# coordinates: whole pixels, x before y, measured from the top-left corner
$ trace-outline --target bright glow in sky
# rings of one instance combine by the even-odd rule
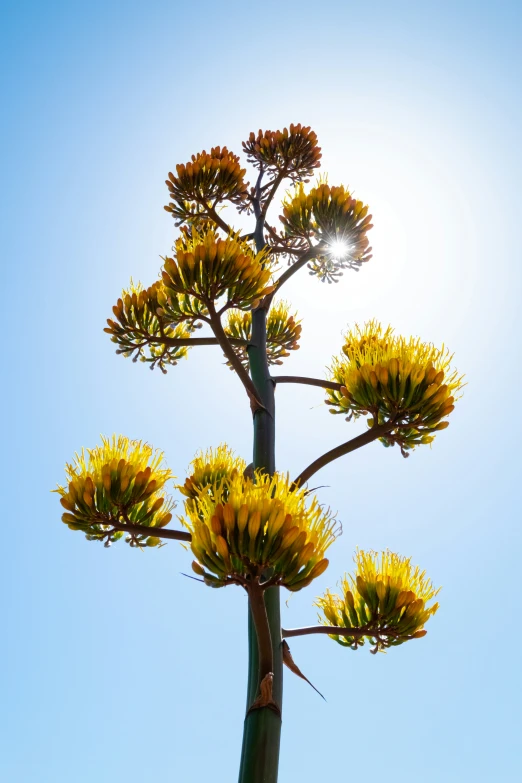
[[[306,272],[291,279],[283,293],[304,319],[301,346],[280,372],[320,377],[349,325],[375,317],[403,333],[448,346],[469,383],[446,432],[404,461],[397,450],[372,445],[329,466],[317,476],[321,501],[338,510],[344,533],[331,550],[331,566],[315,585],[290,599],[282,618],[287,627],[315,623],[314,597],[351,568],[354,548],[391,548],[419,563],[443,590],[426,638],[379,656],[345,650],[325,638],[295,639],[290,647],[298,665],[327,698],[326,704],[298,678],[286,676],[280,783],[367,776],[382,754],[387,783],[512,783],[522,778],[520,755],[520,467],[517,404],[522,378],[520,356],[521,4],[443,1],[357,4],[346,0],[263,2],[259,12],[245,2],[29,2],[4,2],[2,167],[4,383],[2,473],[4,480],[2,699],[0,779],[14,783],[132,783],[169,780],[231,783],[237,775],[246,685],[246,600],[239,590],[213,591],[181,576],[191,561],[175,543],[145,554],[121,544],[106,551],[60,523],[60,506],[49,490],[63,479],[63,466],[81,446],[96,445],[100,432],[142,438],[165,451],[169,465],[181,479],[195,451],[225,441],[248,457],[251,433],[248,404],[217,350],[200,348],[165,376],[117,356],[102,326],[129,277],[150,285],[175,237],[164,182],[167,172],[201,149],[224,144],[237,153],[251,130],[309,123],[318,134],[329,183],[347,185],[373,212],[373,259],[358,272],[346,270],[337,285],[324,286]],[[328,414],[321,389],[282,385],[277,392],[277,466],[295,474],[321,453],[355,435],[362,426]]]

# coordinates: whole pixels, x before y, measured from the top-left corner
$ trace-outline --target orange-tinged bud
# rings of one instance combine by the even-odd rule
[[[154,512],[158,511],[162,506],[164,502],[164,497],[159,497],[154,503],[151,508],[151,511]]]
[[[211,518],[211,526],[212,532],[216,535],[221,535],[222,531],[222,528],[221,523],[218,517],[214,514]]]
[[[329,564],[329,560],[326,558],[324,558],[316,564],[312,569],[310,573],[308,578],[310,581],[319,576],[326,570]]]
[[[300,532],[299,527],[295,526],[289,529],[284,535],[281,544],[281,549],[288,549],[294,543],[298,536]]]
[[[250,517],[248,524],[248,531],[251,539],[254,539],[257,535],[259,531],[261,520],[261,515],[259,511],[255,511]]]
[[[247,524],[248,520],[248,506],[244,503],[240,508],[238,512],[237,519],[238,528],[241,533],[243,532]]]
[[[434,431],[439,431],[445,429],[450,426],[450,422],[448,421],[441,421],[443,422],[439,422],[436,426],[431,429]]]
[[[223,509],[223,519],[226,527],[230,532],[234,530],[235,524],[235,513],[233,508],[230,503],[226,503]]]
[[[172,513],[169,512],[160,517],[156,524],[157,527],[164,527],[171,521],[173,516]]]
[[[415,594],[411,591],[401,591],[398,596],[395,605],[397,609],[412,603],[415,599]]]
[[[155,480],[151,480],[147,485],[143,492],[144,495],[147,496],[151,494],[155,491],[157,485],[157,481]]]
[[[225,539],[220,535],[216,535],[216,548],[219,555],[226,561],[229,559],[229,552],[227,543]]]
[[[75,507],[73,503],[72,503],[64,497],[60,497],[60,502],[63,507],[69,511],[74,511]]]
[[[193,561],[192,564],[192,570],[197,574],[201,576],[205,576],[205,571],[202,567],[197,561]]]
[[[378,373],[378,378],[382,385],[387,385],[389,373],[387,368],[383,367],[380,367]]]

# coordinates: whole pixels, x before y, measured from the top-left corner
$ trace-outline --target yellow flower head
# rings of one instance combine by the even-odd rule
[[[216,230],[208,229],[201,233],[194,229],[190,235],[186,230],[175,243],[175,259],[165,258],[163,279],[167,295],[187,294],[206,303],[225,295],[229,306],[244,309],[257,306],[261,298],[275,290],[270,281],[272,270],[267,251],[255,253],[247,242],[233,234],[222,240]]]
[[[450,424],[445,419],[453,410],[463,384],[462,378],[450,365],[453,358],[445,348],[438,349],[431,344],[422,342],[419,338],[395,336],[391,327],[384,329],[377,321],[371,321],[362,328],[358,326],[346,335],[342,356],[334,358],[331,370],[332,380],[341,384],[341,391],[329,391],[327,403],[333,407],[332,412],[357,416],[371,414],[369,425],[389,423],[396,425],[381,439],[385,445],[399,444],[403,453],[419,444],[431,444],[437,431],[444,429]]]
[[[343,186],[332,187],[323,181],[306,193],[303,184],[299,183],[283,203],[283,214],[280,218],[285,228],[286,235],[291,238],[300,238],[325,244],[325,249],[317,259],[308,266],[312,274],[316,274],[323,280],[333,280],[340,269],[357,268],[372,257],[367,233],[372,227],[368,207],[354,198]]]
[[[103,330],[110,334],[112,341],[118,345],[117,353],[150,364],[151,370],[157,365],[165,374],[167,366],[175,366],[180,359],[187,356],[188,348],[183,346],[170,346],[161,342],[161,338],[189,338],[194,328],[193,322],[197,315],[182,311],[180,306],[175,312],[170,305],[170,310],[163,284],[159,281],[145,290],[139,282],[136,286],[131,280],[130,288],[122,290],[122,295],[112,310],[117,320],[107,319],[108,326]],[[165,305],[165,309],[160,308],[160,299]]]
[[[253,481],[239,470],[227,479],[219,478],[213,484],[200,490],[197,498],[186,503],[187,518],[184,523],[192,533],[191,547],[197,561],[193,567],[210,584],[236,583],[245,585],[248,580],[266,578],[273,584],[283,585],[293,592],[302,589],[325,570],[328,564],[324,554],[337,535],[336,524],[329,511],[322,510],[315,498],[311,499],[305,490],[293,488],[288,476],[277,474],[271,477],[256,470]]]
[[[355,649],[364,642],[365,637],[375,644],[375,651],[400,644],[411,639],[420,638],[426,634],[424,626],[427,621],[438,609],[438,603],[426,606],[439,592],[427,578],[425,572],[411,565],[411,560],[388,551],[379,553],[373,551],[365,552],[358,549],[354,558],[357,568],[355,575],[345,575],[340,584],[342,595],[333,594],[328,590],[323,597],[318,598],[316,604],[323,612],[319,617],[323,625],[368,630],[364,636],[340,636],[332,634],[333,638],[341,644]]]
[[[312,175],[315,169],[320,166],[321,150],[317,144],[317,137],[310,127],[304,127],[300,124],[295,125],[291,124],[289,128],[285,128],[281,131],[259,130],[258,134],[250,133],[249,140],[243,143],[243,149],[247,156],[247,160],[257,168],[262,168],[266,171],[280,174],[295,181],[301,180]]]
[[[239,206],[244,205],[248,198],[248,184],[244,180],[246,170],[241,168],[239,158],[225,147],[216,147],[211,149],[210,154],[204,151],[193,156],[190,162],[176,166],[176,175],[170,172],[166,181],[172,201],[164,208],[180,221],[199,222],[199,214],[209,203],[227,200]]]
[[[296,315],[290,315],[288,302],[280,301],[272,306],[268,313],[266,325],[267,343],[267,356],[269,365],[282,365],[282,359],[289,356],[289,351],[299,349],[299,341],[302,329],[301,324]],[[238,339],[251,340],[252,332],[252,316],[250,311],[242,312],[235,310],[230,310],[225,328],[226,333],[229,337]],[[249,361],[246,347],[234,347],[243,364],[247,367]]]
[[[121,537],[124,532],[114,531],[112,522],[140,524],[150,527],[164,527],[172,518],[173,502],[165,497],[162,490],[166,482],[173,477],[170,470],[162,467],[163,454],[147,444],[120,436],[114,436],[110,439],[102,437],[102,445],[75,455],[73,463],[66,463],[67,486],[58,486],[57,492],[61,495],[60,502],[67,512],[62,515],[62,520],[70,529],[84,531],[89,539],[112,541]],[[148,540],[131,536],[130,543],[147,543],[155,545]]]
[[[237,457],[227,444],[222,444],[215,448],[210,448],[204,452],[200,451],[195,457],[190,466],[191,474],[182,485],[176,486],[182,494],[191,499],[196,499],[205,491],[228,483],[238,475],[243,475],[246,468],[246,463],[244,459]]]

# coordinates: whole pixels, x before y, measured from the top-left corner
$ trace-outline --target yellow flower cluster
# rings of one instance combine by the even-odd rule
[[[202,204],[204,210],[209,203],[227,200],[242,206],[248,198],[248,183],[243,182],[246,170],[241,168],[239,157],[231,152],[225,147],[221,148],[219,146],[211,149],[210,154],[205,151],[192,156],[191,162],[176,165],[176,176],[170,171],[166,181],[172,200],[165,208],[174,218],[184,221],[197,215]]]
[[[420,638],[426,634],[424,626],[427,621],[438,609],[438,603],[426,606],[439,592],[427,578],[425,572],[411,565],[411,560],[388,551],[379,553],[373,551],[365,552],[358,549],[355,558],[357,568],[355,576],[345,576],[340,584],[342,596],[327,591],[323,597],[318,598],[316,604],[323,612],[318,616],[323,625],[368,630],[364,636],[342,636],[334,634],[330,636],[342,645],[355,649],[364,642],[365,637],[375,645],[375,650],[398,645],[412,639]]]
[[[215,448],[211,448],[203,452],[199,452],[191,463],[191,473],[183,485],[177,485],[178,490],[189,499],[196,500],[205,490],[211,492],[213,487],[223,484],[226,490],[230,481],[239,475],[243,475],[247,466],[245,460],[235,455],[228,445],[222,444]]]
[[[274,290],[274,286],[269,285],[272,270],[266,250],[256,254],[247,242],[232,234],[223,240],[215,230],[209,229],[200,233],[194,228],[190,234],[185,231],[175,244],[175,259],[166,257],[162,275],[167,295],[187,294],[205,303],[216,300],[226,294],[228,305],[241,309],[254,308],[258,305],[261,298]]]
[[[299,341],[302,329],[300,320],[296,320],[297,316],[289,314],[289,306],[287,302],[281,301],[272,306],[268,314],[266,324],[267,350],[268,365],[282,365],[282,359],[288,357],[290,351],[299,349]],[[252,317],[251,312],[242,312],[235,310],[230,310],[228,316],[225,331],[228,337],[250,341],[252,334]],[[234,349],[239,356],[244,366],[248,366],[248,356],[246,347],[236,345]]]
[[[265,578],[271,584],[283,585],[292,591],[300,590],[327,569],[328,561],[323,555],[337,535],[335,521],[329,512],[322,509],[315,498],[311,499],[305,490],[294,490],[288,477],[276,474],[272,478],[256,470],[253,480],[244,474],[242,461],[238,461],[225,446],[198,457],[198,468],[184,488],[188,499],[185,505],[186,519],[182,520],[192,535],[191,548],[197,560],[193,565],[194,571],[203,576],[206,583],[213,586],[221,586],[229,583],[246,584],[251,580]],[[216,475],[212,483],[206,481]]]
[[[358,326],[346,335],[342,356],[333,359],[330,378],[341,385],[340,391],[329,391],[327,403],[335,408],[330,412],[349,414],[348,418],[371,413],[368,425],[390,423],[396,425],[381,439],[385,445],[399,444],[403,454],[417,445],[431,443],[437,431],[444,429],[450,424],[445,419],[454,409],[454,403],[463,385],[462,377],[450,365],[453,358],[444,347],[438,349],[431,344],[421,342],[419,338],[395,336],[391,327],[384,329],[377,321],[370,321],[362,329]]]
[[[162,467],[163,453],[154,450],[147,444],[120,436],[113,436],[112,439],[102,438],[102,445],[75,455],[74,463],[66,465],[67,485],[57,487],[61,504],[66,511],[62,516],[62,520],[70,529],[84,531],[88,539],[113,541],[123,537],[124,531],[114,531],[113,522],[138,524],[153,528],[165,527],[172,518],[173,502],[162,493],[165,483],[173,477],[170,470]],[[152,546],[159,544],[159,539],[153,537],[136,539],[132,536],[126,540],[133,544],[142,543]]]
[[[315,169],[320,166],[321,150],[317,144],[317,137],[310,127],[305,127],[300,124],[291,124],[289,128],[285,128],[281,131],[259,130],[258,134],[251,132],[248,141],[243,142],[243,149],[247,156],[247,160],[257,168],[262,168],[267,171],[281,174],[295,181],[301,180],[312,175]]]
[[[149,363],[152,370],[157,365],[165,374],[167,365],[173,366],[188,353],[188,348],[183,346],[169,346],[161,342],[161,338],[189,338],[194,330],[193,322],[197,315],[182,311],[183,302],[176,301],[176,311],[169,306],[162,282],[158,281],[145,290],[139,282],[136,286],[132,281],[130,287],[124,290],[112,310],[117,320],[107,319],[108,326],[104,329],[118,346],[117,353]],[[160,307],[160,300],[166,307]]]
[[[342,186],[332,187],[325,182],[321,182],[306,193],[302,182],[297,185],[294,192],[283,202],[283,213],[280,217],[288,237],[295,238],[314,239],[321,243],[325,243],[326,247],[320,258],[331,260],[336,247],[342,244],[344,248],[344,256],[338,260],[338,266],[356,268],[371,258],[371,249],[367,235],[372,226],[367,206],[352,197],[349,191]]]

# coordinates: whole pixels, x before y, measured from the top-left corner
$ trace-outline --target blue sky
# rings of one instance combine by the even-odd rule
[[[298,678],[286,676],[281,781],[309,781],[385,770],[388,782],[467,783],[520,780],[520,629],[519,396],[522,378],[520,358],[520,99],[522,14],[518,2],[357,3],[339,2],[240,2],[17,2],[2,3],[2,188],[4,383],[4,500],[2,694],[0,777],[10,783],[174,780],[230,783],[237,775],[246,684],[246,600],[239,590],[211,591],[181,576],[191,560],[177,544],[142,553],[121,544],[108,551],[67,530],[51,488],[63,479],[63,465],[79,447],[96,445],[102,432],[145,439],[166,452],[168,464],[181,479],[196,449],[226,441],[246,457],[250,450],[250,416],[241,389],[215,349],[199,349],[165,376],[117,356],[102,326],[131,275],[149,285],[173,242],[174,226],[166,212],[166,173],[201,149],[224,143],[237,152],[250,131],[302,122],[317,130],[331,184],[346,183],[372,207],[374,259],[358,274],[347,273],[338,286],[324,286],[304,273],[283,292],[303,317],[302,348],[285,363],[288,373],[321,376],[349,324],[375,317],[403,332],[448,345],[469,383],[447,431],[407,460],[376,443],[331,465],[320,474],[320,499],[337,510],[345,532],[331,551],[331,566],[315,585],[292,597],[282,616],[287,627],[314,623],[313,598],[350,568],[354,547],[391,548],[419,562],[443,589],[427,638],[376,657],[345,650],[324,637],[295,639],[291,647],[295,660],[328,700],[326,704]],[[320,389],[283,386],[278,391],[278,468],[296,473],[319,454],[357,433],[359,426],[328,415]]]

